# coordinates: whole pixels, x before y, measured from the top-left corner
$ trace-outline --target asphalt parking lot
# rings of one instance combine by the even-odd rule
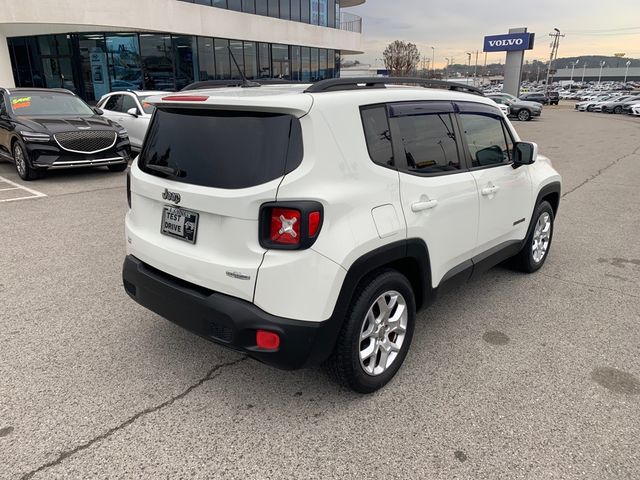
[[[528,277],[499,266],[478,281],[441,298],[420,315],[409,357],[394,381],[378,393],[364,397],[336,387],[321,370],[277,371],[193,336],[132,302],[121,287],[120,269],[124,254],[123,219],[126,208],[124,175],[103,170],[56,172],[37,182],[21,183],[10,164],[0,162],[0,346],[0,478],[245,478],[588,479],[640,479],[640,118],[579,113],[565,105],[544,108],[542,120],[514,123],[523,139],[536,141],[564,177],[564,189],[551,255],[542,271]]]

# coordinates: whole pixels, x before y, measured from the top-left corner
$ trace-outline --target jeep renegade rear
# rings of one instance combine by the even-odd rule
[[[333,79],[310,85],[274,85],[251,88],[225,88],[191,91],[160,98],[141,153],[128,175],[127,254],[122,272],[126,292],[140,304],[199,335],[279,368],[292,369],[324,364],[337,380],[358,392],[371,392],[385,385],[399,369],[410,347],[417,309],[426,306],[441,291],[466,280],[509,257],[524,271],[533,272],[547,259],[560,192],[560,177],[533,144],[520,142],[512,126],[496,106],[469,87],[421,80],[393,79]],[[411,81],[434,88],[387,86]]]

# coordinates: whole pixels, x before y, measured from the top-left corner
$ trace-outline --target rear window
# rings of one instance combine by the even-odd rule
[[[140,169],[146,173],[185,183],[210,187],[229,189],[247,188],[268,182],[289,173],[301,164],[303,153],[301,127],[298,119],[292,115],[269,113],[221,111],[200,109],[160,109],[154,114],[139,161]]]

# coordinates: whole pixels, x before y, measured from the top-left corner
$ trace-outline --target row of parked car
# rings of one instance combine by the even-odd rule
[[[631,93],[621,92],[614,92],[598,94],[593,95],[576,104],[575,109],[579,111],[596,112],[615,114],[628,114],[636,116],[640,116],[640,91]]]

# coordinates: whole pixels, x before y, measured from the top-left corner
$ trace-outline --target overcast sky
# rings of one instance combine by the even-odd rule
[[[536,33],[536,45],[534,50],[526,52],[525,60],[546,60],[550,52],[550,34],[556,26],[567,36],[561,40],[558,57],[588,54],[611,55],[624,52],[627,57],[640,58],[640,0],[501,0],[367,0],[364,5],[343,10],[363,17],[364,45],[365,54],[351,57],[365,63],[382,65],[382,53],[387,44],[397,39],[415,43],[422,54],[428,58],[432,56],[431,46],[435,47],[436,64],[439,68],[446,63],[445,57],[454,58],[456,63],[467,63],[467,52],[482,50],[483,36],[506,33],[513,27],[528,27],[528,31]],[[504,62],[505,53],[489,53],[488,62]]]

